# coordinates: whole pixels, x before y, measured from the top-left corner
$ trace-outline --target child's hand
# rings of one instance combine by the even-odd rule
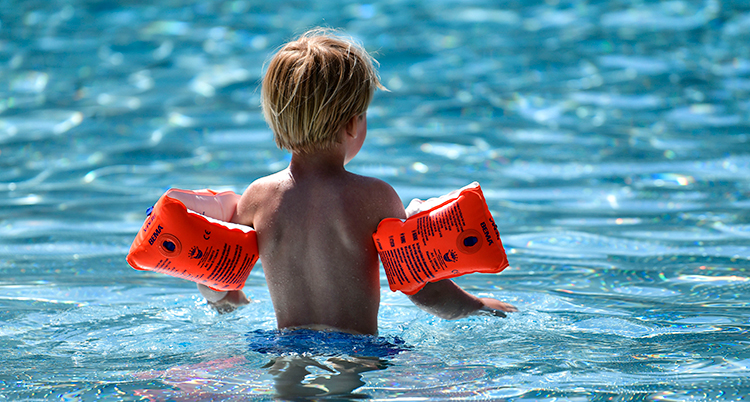
[[[517,308],[507,303],[502,302],[496,299],[490,298],[480,298],[479,300],[485,305],[478,310],[481,312],[486,312],[496,316],[505,317],[504,312],[518,312]]]
[[[238,307],[249,304],[249,301],[242,290],[229,291],[223,292],[213,290],[202,284],[197,284],[199,291],[206,299],[208,304],[215,309],[220,314],[232,312]]]

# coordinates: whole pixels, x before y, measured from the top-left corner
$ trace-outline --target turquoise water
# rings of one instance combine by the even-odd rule
[[[416,401],[459,400],[665,401],[744,400],[750,392],[750,245],[750,7],[742,0],[483,1],[291,2],[203,1],[0,1],[0,363],[0,400],[137,400],[358,399]],[[454,321],[439,320],[417,309],[402,294],[389,292],[383,275],[379,341],[408,345],[399,353],[374,360],[341,354],[272,355],[254,347],[253,330],[272,335],[274,316],[260,265],[253,270],[245,288],[254,303],[234,313],[219,316],[200,299],[192,283],[131,269],[123,259],[148,207],[169,187],[242,190],[253,179],[285,167],[289,156],[276,149],[260,113],[258,80],[272,50],[296,34],[318,24],[340,27],[360,39],[381,63],[381,75],[390,92],[378,92],[369,112],[369,138],[350,169],[391,182],[404,200],[437,196],[476,180],[482,184],[512,265],[500,275],[467,275],[457,281],[476,295],[501,298],[521,309],[506,319],[480,316]]]

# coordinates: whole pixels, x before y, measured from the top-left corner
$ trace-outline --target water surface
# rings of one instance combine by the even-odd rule
[[[272,399],[281,393],[276,371],[298,376],[304,392],[356,385],[341,398],[369,397],[374,400],[740,400],[750,392],[748,339],[750,288],[750,142],[748,104],[750,88],[750,8],[742,1],[561,1],[392,1],[372,3],[340,2],[175,1],[140,2],[56,1],[0,1],[0,345],[0,400],[219,400]],[[259,79],[274,48],[316,24],[340,27],[363,42],[381,63],[381,78],[391,92],[378,92],[369,111],[369,138],[350,169],[391,182],[404,200],[437,196],[476,180],[482,184],[512,265],[500,275],[470,275],[457,280],[472,293],[508,301],[522,310],[506,319],[480,316],[456,321],[442,321],[418,310],[401,293],[390,293],[382,276],[381,337],[403,340],[410,348],[380,361],[357,361],[349,356],[302,356],[313,360],[284,361],[252,349],[247,333],[275,329],[273,311],[259,264],[244,288],[254,303],[238,312],[219,316],[200,299],[192,283],[131,269],[123,260],[148,207],[169,187],[242,190],[251,180],[286,167],[288,155],[276,149],[259,109]]]

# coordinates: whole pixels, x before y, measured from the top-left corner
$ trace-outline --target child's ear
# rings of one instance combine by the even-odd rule
[[[360,120],[360,116],[356,115],[352,117],[346,122],[345,127],[346,134],[354,138],[356,138],[359,132],[358,127]]]

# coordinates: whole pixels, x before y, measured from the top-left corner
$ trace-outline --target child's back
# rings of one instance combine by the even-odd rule
[[[248,189],[240,202],[236,221],[245,224],[250,216],[258,235],[260,255],[269,289],[280,328],[303,327],[316,329],[333,328],[361,333],[376,333],[380,286],[378,257],[371,237],[380,221],[387,217],[403,217],[404,210],[400,200],[390,186],[379,180],[356,175],[345,171],[342,165],[321,169],[309,166],[300,166],[294,158],[290,168],[255,182]]]
[[[367,133],[366,111],[376,87],[382,88],[369,55],[357,45],[319,31],[313,31],[284,46],[272,59],[263,82],[262,95],[263,112],[279,146],[293,152],[289,168],[253,182],[241,197],[232,221],[254,227],[257,233],[259,252],[277,319],[279,328],[333,329],[366,334],[376,334],[380,291],[378,257],[372,237],[380,221],[388,217],[405,218],[403,204],[393,189],[383,181],[349,173],[343,167],[359,152]],[[410,299],[424,309],[445,318],[457,318],[487,307],[503,310],[514,309],[494,299],[479,299],[466,293],[449,280],[429,284]],[[217,304],[237,305],[247,301],[241,292],[232,292]],[[207,297],[214,297],[204,288]]]

